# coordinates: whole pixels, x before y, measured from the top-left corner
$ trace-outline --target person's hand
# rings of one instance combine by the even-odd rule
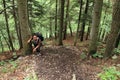
[[[27,43],[31,43],[30,42],[32,39],[32,35],[29,40],[28,39]]]
[[[36,52],[36,48],[34,48],[33,51],[33,53]]]

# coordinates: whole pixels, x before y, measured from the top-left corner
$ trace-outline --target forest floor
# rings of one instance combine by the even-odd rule
[[[13,61],[7,61],[6,63],[8,64],[4,64],[5,62],[1,62],[0,69],[0,80],[100,80],[98,76],[99,73],[103,71],[101,70],[105,67],[116,66],[120,69],[120,62],[118,59],[120,59],[120,56],[116,59],[110,59],[106,61],[102,59],[98,58],[91,59],[87,59],[85,55],[83,54],[87,52],[88,45],[88,41],[83,42],[76,47],[72,46],[71,45],[71,41],[67,40],[69,41],[64,41],[64,43],[68,43],[66,45],[62,46],[48,45],[53,43],[51,42],[53,41],[49,41],[49,44],[45,45],[47,46],[42,47],[41,52],[43,54],[42,56],[33,54],[32,55],[24,56],[19,57],[17,60]],[[99,46],[99,48],[103,47],[104,46]]]

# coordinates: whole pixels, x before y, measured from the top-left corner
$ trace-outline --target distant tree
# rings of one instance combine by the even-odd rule
[[[105,52],[105,57],[107,58],[111,56],[113,52],[115,46],[115,42],[117,37],[120,30],[120,13],[119,15],[120,11],[120,1],[118,0],[114,0],[113,8],[112,17],[111,29],[107,40]]]
[[[93,12],[92,25],[90,34],[90,38],[89,51],[89,55],[91,55],[95,53],[96,53],[97,49],[98,39],[98,34],[100,21],[102,10],[103,0],[95,0]]]
[[[61,8],[60,12],[61,10],[60,19],[60,23],[59,32],[59,36],[58,41],[59,39],[58,44],[59,45],[63,45],[63,41],[62,43],[63,37],[63,33],[62,35],[63,30],[64,18],[64,6],[65,0],[60,0],[61,2],[61,6],[60,10]]]
[[[50,21],[49,25],[50,23],[49,28],[49,38],[52,38],[52,10],[50,9],[49,15],[50,13],[49,21],[50,19],[49,23]],[[50,0],[50,8],[52,4],[52,0]]]
[[[18,6],[19,22],[20,22],[21,34],[22,38],[23,50],[22,51],[23,55],[28,54],[30,54],[32,51],[32,46],[31,48],[30,44],[27,43],[27,41],[30,37],[31,33],[30,32],[28,21],[27,7],[27,0],[17,0]]]
[[[67,34],[67,29],[68,23],[69,19],[68,21],[69,17],[69,7],[70,1],[69,0],[65,1],[67,2],[66,7],[66,13],[65,17],[66,15],[65,19],[64,28],[63,38],[65,41]]]
[[[80,41],[83,41],[85,28],[86,23],[88,14],[89,6],[89,0],[86,0],[86,4],[84,13],[82,23],[80,34]]]
[[[13,12],[13,16],[14,20],[15,28],[17,35],[20,48],[21,50],[22,46],[21,39],[19,33],[20,35],[18,25],[17,12],[15,5],[15,0],[12,0],[12,6],[13,4],[12,8]]]
[[[2,39],[2,36],[0,36],[0,44],[2,51],[3,53],[4,51],[4,47]]]
[[[14,50],[13,44],[10,34],[10,32],[8,20],[8,16],[6,10],[6,2],[7,1],[3,0],[3,6],[5,10],[4,11],[5,19],[7,32],[9,43],[12,50],[13,52]]]
[[[82,12],[82,8],[83,0],[80,0],[80,5],[79,12],[78,23],[77,27],[76,34],[74,42],[74,46],[76,46],[77,41],[78,37],[78,35],[80,27],[81,16]]]
[[[58,0],[56,0],[55,11],[55,39],[57,39],[57,21],[58,15],[57,17],[58,13]]]

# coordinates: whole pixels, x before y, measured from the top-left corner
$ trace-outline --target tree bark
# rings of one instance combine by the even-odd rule
[[[56,8],[55,15],[56,13],[55,18],[55,39],[57,39],[57,20],[58,16],[57,18],[58,12],[57,14],[58,10],[57,7],[58,9],[58,0],[56,0]]]
[[[71,38],[73,35],[73,34],[71,26],[71,21],[69,16],[69,27]]]
[[[4,51],[4,46],[2,41],[2,37],[0,35],[0,39],[1,49],[3,53]]]
[[[80,0],[80,4],[79,15],[78,20],[78,24],[76,32],[76,34],[74,42],[74,46],[76,46],[78,37],[78,33],[79,31],[81,18],[82,10],[82,6],[83,0]]]
[[[52,38],[52,15],[51,11],[53,10],[50,10],[50,20],[49,33],[49,38]],[[50,7],[52,4],[51,0],[50,1]]]
[[[112,54],[115,46],[115,41],[117,37],[120,30],[120,14],[119,16],[120,10],[120,1],[119,0],[115,0],[113,6],[112,18],[111,29],[111,30],[108,37],[106,45],[105,53],[104,57],[105,55],[105,58],[107,58],[111,57]]]
[[[84,36],[85,26],[87,18],[89,5],[89,0],[86,0],[86,5],[84,15],[83,19],[84,17],[81,29],[80,41],[83,41]]]
[[[64,6],[65,0],[61,0],[61,8],[60,21],[59,34],[58,45],[63,45],[63,41],[62,43],[63,37],[63,33],[62,35],[63,29],[64,17]]]
[[[12,5],[13,12],[13,16],[15,24],[15,27],[17,35],[20,48],[21,48],[21,45],[19,32],[17,21],[19,21],[17,19],[15,6],[15,2],[16,1],[12,0],[12,3],[13,7]]]
[[[8,17],[5,7],[6,9],[6,4],[5,0],[3,0],[3,4],[5,11],[4,12],[6,24],[6,26],[8,38],[12,51],[14,51],[13,43],[11,38],[10,33],[8,21]]]
[[[4,35],[3,31],[1,29],[1,34],[3,37],[9,49],[10,50],[11,50],[10,45],[5,36]]]
[[[120,40],[120,31],[117,38],[116,37],[115,48],[118,48]]]
[[[17,0],[18,6],[19,22],[20,22],[21,35],[22,39],[23,49],[22,51],[23,55],[30,54],[32,53],[32,48],[31,44],[28,44],[27,41],[30,37],[31,35],[29,27],[28,20],[27,7],[27,0]]]
[[[69,0],[67,0],[66,9],[66,16],[65,20],[64,31],[63,40],[65,40],[67,35],[67,29],[68,23],[69,19],[68,21],[69,17]]]
[[[89,55],[95,54],[97,50],[98,37],[99,27],[100,21],[102,10],[103,0],[95,0],[95,2],[93,12],[92,25],[90,36],[90,40],[89,49]]]

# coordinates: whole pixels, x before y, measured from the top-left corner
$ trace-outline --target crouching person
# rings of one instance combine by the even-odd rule
[[[33,53],[41,55],[40,50],[41,45],[42,47],[42,42],[40,38],[35,34],[34,33],[28,41],[29,44],[31,41],[32,45],[32,49]]]

